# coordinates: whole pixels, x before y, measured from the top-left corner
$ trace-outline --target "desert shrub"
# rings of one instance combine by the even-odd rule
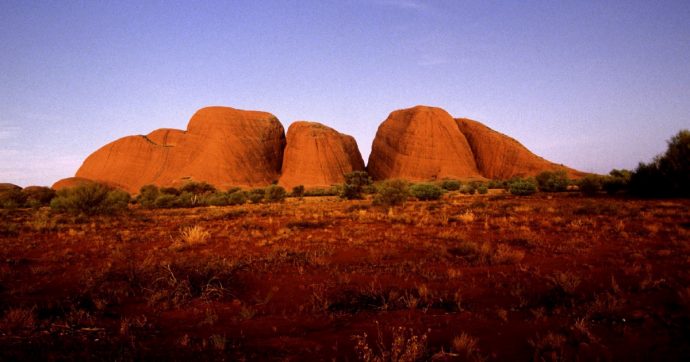
[[[247,199],[247,195],[245,192],[241,191],[237,191],[237,192],[230,193],[227,197],[228,204],[231,205],[241,205],[246,203]]]
[[[535,182],[529,179],[518,179],[509,183],[509,190],[511,194],[521,196],[525,196],[534,194],[538,190]]]
[[[607,176],[602,179],[602,187],[608,194],[612,195],[622,191],[626,190],[630,181],[631,176],[631,172],[628,170],[620,170],[614,169]]]
[[[374,197],[373,201],[374,205],[390,207],[402,204],[406,201],[409,195],[409,189],[407,181],[394,179],[395,180],[387,180],[381,183],[378,188],[377,193]]]
[[[483,184],[478,185],[477,190],[478,193],[481,194],[486,194],[488,193],[488,189],[487,185],[482,183]]]
[[[656,157],[650,164],[640,163],[631,176],[629,186],[630,192],[635,195],[646,197],[690,197],[690,162],[690,130],[681,130],[678,134],[672,137],[668,142],[668,147],[665,153]]]
[[[447,179],[449,180],[443,180],[441,186],[444,189],[450,191],[455,191],[459,190],[461,186],[461,182],[457,180],[451,179]]]
[[[7,189],[0,191],[0,208],[11,209],[23,207],[26,201],[26,195],[22,192],[21,188],[11,189]]]
[[[38,186],[31,186],[25,188],[21,190],[25,198],[25,206],[31,207],[35,207],[48,206],[53,198],[56,196],[56,191],[48,187]]]
[[[154,208],[156,199],[159,197],[160,193],[158,187],[154,185],[146,185],[141,187],[140,191],[136,198],[136,200],[142,207],[147,208]]]
[[[163,187],[159,190],[161,194],[178,196],[182,192],[178,189],[173,187]]]
[[[442,195],[442,189],[436,185],[427,183],[421,184],[415,184],[410,187],[410,194],[416,198],[423,201],[432,200],[438,200]]]
[[[538,185],[539,190],[543,192],[562,192],[567,190],[568,184],[568,179],[567,175],[565,171],[545,171],[538,174],[535,179]]]
[[[504,180],[490,180],[486,186],[490,189],[509,189],[508,185],[508,181]]]
[[[327,196],[336,196],[341,194],[341,188],[336,186],[332,186],[334,187],[326,188],[313,188],[306,190],[305,191],[304,196],[312,197]]]
[[[286,190],[283,187],[275,185],[269,185],[265,190],[265,200],[270,203],[277,202],[283,202],[287,194]]]
[[[294,187],[293,186],[291,194],[293,197],[297,197],[301,198],[303,197],[305,193],[305,189],[304,185],[299,185]]]
[[[191,181],[182,186],[181,191],[190,193],[196,195],[200,195],[212,193],[217,191],[215,187],[211,185],[206,182],[197,182]]]
[[[129,194],[121,190],[114,189],[98,183],[89,183],[70,188],[63,189],[58,191],[56,196],[51,202],[50,207],[57,211],[67,212],[75,214],[93,215],[100,214],[112,214],[126,210],[131,198]]]
[[[340,197],[346,199],[361,199],[364,197],[362,196],[364,187],[371,185],[372,181],[367,172],[363,171],[354,171],[344,175],[345,179],[345,182],[342,189],[340,193]]]
[[[578,185],[580,190],[583,194],[591,196],[591,195],[595,195],[600,191],[602,186],[601,177],[597,175],[588,175],[579,180]]]
[[[461,193],[464,194],[468,194],[472,195],[475,194],[476,190],[476,186],[477,187],[475,183],[468,183],[470,184],[463,185],[460,190]]]
[[[220,192],[215,192],[210,194],[205,197],[205,203],[209,205],[216,206],[225,206],[229,204],[228,195],[228,194]]]
[[[253,203],[259,203],[264,199],[265,191],[263,188],[257,188],[250,190],[247,195],[247,198]]]
[[[241,192],[243,190],[239,187],[231,187],[225,192],[229,195],[237,192]]]
[[[166,193],[164,193],[157,197],[155,201],[154,202],[154,207],[159,208],[171,208],[176,207],[177,203],[177,196],[172,194]]]

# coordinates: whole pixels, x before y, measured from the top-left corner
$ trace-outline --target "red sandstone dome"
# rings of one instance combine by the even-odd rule
[[[344,174],[354,171],[361,171],[365,169],[363,160],[357,146],[355,139],[351,136],[339,133],[333,129],[319,123],[302,121],[292,123],[287,132],[287,144],[284,155],[282,173],[279,184],[289,189],[298,185],[309,187],[328,186],[344,182]]]
[[[128,136],[106,145],[89,156],[77,172],[77,177],[113,184],[135,194],[143,185],[150,184],[165,186],[177,185],[188,180],[205,181],[222,189],[231,186],[264,186],[278,180],[282,163],[282,155],[285,142],[284,130],[277,118],[270,113],[239,110],[227,107],[209,107],[198,110],[191,119],[186,132],[172,129],[159,129],[146,136]]]
[[[400,178],[415,181],[432,180],[446,178],[469,179],[507,179],[518,176],[533,176],[543,171],[564,170],[572,177],[583,176],[581,172],[548,161],[534,154],[515,140],[491,129],[478,122],[467,119],[454,119],[445,111],[439,108],[423,106],[417,106],[412,108],[395,111],[380,125],[373,143],[368,166],[368,170],[374,179]]]

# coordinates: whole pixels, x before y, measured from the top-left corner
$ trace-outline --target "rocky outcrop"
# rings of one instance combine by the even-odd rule
[[[413,108],[395,111],[380,125],[374,139],[368,165],[368,172],[375,179],[401,178],[413,181],[423,181],[447,178],[460,178],[465,179],[482,177],[478,170],[470,147],[467,140],[458,127],[452,116],[442,109],[433,107],[418,106]]]
[[[298,185],[303,185],[307,187],[320,187],[343,183],[345,173],[364,170],[364,163],[355,140],[352,136],[342,134],[333,129],[318,123],[312,122],[299,121],[291,124],[287,133],[287,145],[285,149],[282,168],[282,174],[279,184],[288,189]]]
[[[77,177],[113,184],[135,194],[144,185],[175,186],[190,180],[205,181],[222,189],[232,186],[265,186],[279,179],[285,140],[284,129],[275,116],[267,112],[246,111],[225,107],[208,107],[197,111],[191,119],[186,132],[172,129],[159,129],[145,136],[128,136],[110,143],[90,155],[76,173]]]
[[[55,190],[60,190],[62,189],[75,187],[88,184],[94,183],[95,181],[79,177],[71,177],[62,179],[54,183],[51,188]]]
[[[465,136],[473,153],[479,172],[488,179],[508,179],[514,177],[525,177],[534,176],[544,171],[563,170],[572,178],[581,177],[584,173],[548,161],[534,154],[516,140],[501,133],[495,131],[479,122],[459,117],[456,121],[460,130]]]

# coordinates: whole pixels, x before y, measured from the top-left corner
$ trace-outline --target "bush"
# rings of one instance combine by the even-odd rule
[[[92,215],[101,214],[112,214],[126,210],[131,198],[129,194],[121,190],[117,190],[98,183],[89,183],[70,188],[63,189],[58,191],[56,197],[52,200],[50,205],[54,210],[76,214]]]
[[[264,189],[260,188],[257,188],[250,190],[247,195],[247,198],[253,203],[259,203],[264,199],[265,191]]]
[[[25,199],[25,206],[31,207],[35,207],[48,206],[52,200],[56,195],[56,191],[48,187],[40,186],[31,186],[21,189]]]
[[[463,186],[460,191],[463,194],[468,194],[473,195],[476,191],[476,185],[472,183],[473,184],[468,184]]]
[[[678,134],[672,137],[668,142],[668,147],[666,152],[662,155],[657,156],[652,162],[648,164],[640,163],[635,171],[631,175],[629,186],[631,193],[638,196],[649,197],[690,197],[690,162],[690,130],[681,130]]]
[[[488,189],[505,189],[505,190],[509,189],[509,185],[508,181],[502,180],[490,180],[487,185]]]
[[[298,197],[301,198],[303,197],[305,193],[305,189],[304,185],[299,185],[292,188],[292,193],[290,194],[294,197]]]
[[[265,190],[265,200],[270,203],[277,202],[283,202],[287,194],[286,190],[283,187],[275,185],[269,185]]]
[[[8,209],[12,209],[16,208],[23,207],[26,201],[26,195],[23,193],[21,188],[14,188],[10,189],[7,189],[0,191],[0,208]]]
[[[345,181],[339,197],[346,199],[361,199],[363,198],[362,194],[365,187],[371,185],[372,181],[367,172],[363,171],[354,171],[344,175]]]
[[[207,195],[204,199],[204,203],[209,205],[216,206],[225,206],[229,204],[228,196],[226,193],[218,192],[214,192],[214,193]]]
[[[163,187],[159,190],[161,194],[170,195],[179,196],[181,192],[177,188],[171,187]]]
[[[141,187],[140,191],[136,198],[136,200],[142,207],[147,208],[154,208],[156,200],[159,196],[160,192],[157,186],[153,185],[146,185]]]
[[[591,196],[595,195],[601,190],[602,186],[601,177],[596,175],[588,175],[579,180],[578,185],[581,192],[586,195]]]
[[[180,190],[183,192],[187,192],[196,195],[200,195],[213,193],[217,191],[215,187],[211,185],[206,182],[196,182],[192,181],[185,184]]]
[[[231,205],[241,205],[246,203],[247,199],[247,194],[243,191],[235,191],[237,192],[230,193],[227,198],[228,204]]]
[[[441,185],[442,188],[449,191],[455,191],[460,189],[461,185],[460,181],[452,179],[447,179],[449,180],[444,180]]]
[[[387,180],[379,185],[377,193],[374,197],[373,201],[374,205],[390,207],[402,204],[406,201],[409,195],[408,184],[405,180]]]
[[[602,187],[608,194],[612,195],[627,189],[629,184],[632,173],[628,170],[620,170],[614,169],[607,176],[602,179]]]
[[[415,184],[410,187],[410,194],[419,200],[425,201],[432,200],[438,200],[442,196],[443,192],[441,188],[433,184],[425,183],[421,184]]]
[[[342,192],[340,187],[337,186],[333,186],[329,188],[314,188],[306,190],[305,191],[304,196],[310,197],[329,196],[336,196],[341,194]]]
[[[566,191],[569,183],[567,175],[565,171],[545,171],[540,173],[536,176],[536,180],[540,191],[545,192],[561,192]]]
[[[477,188],[477,192],[480,194],[487,194],[488,192],[488,188],[486,184],[480,184]]]
[[[177,196],[172,194],[167,193],[163,193],[155,200],[154,205],[157,208],[171,208],[176,207],[178,203]]]
[[[521,196],[525,196],[534,194],[538,190],[535,182],[531,180],[527,179],[518,179],[509,183],[508,187],[511,194]]]

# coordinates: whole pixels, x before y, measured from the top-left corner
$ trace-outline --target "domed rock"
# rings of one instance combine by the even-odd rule
[[[491,179],[509,179],[513,177],[525,177],[534,176],[544,171],[565,171],[570,178],[581,177],[584,173],[548,161],[534,154],[513,138],[493,130],[479,122],[459,117],[456,121],[460,130],[465,136],[473,152],[479,172],[485,177]]]
[[[372,149],[367,167],[370,175],[375,179],[403,178],[412,181],[421,181],[448,178],[482,178],[478,170],[471,150],[466,138],[459,129],[453,117],[444,110],[439,108],[423,106],[417,106],[412,108],[394,111],[389,116],[379,127],[372,145]]]
[[[282,173],[279,184],[289,189],[298,185],[303,185],[307,187],[322,187],[344,182],[344,174],[354,171],[364,171],[364,163],[355,140],[352,136],[342,134],[331,128],[315,122],[298,121],[291,124],[287,132],[287,144],[283,158]]]
[[[271,113],[239,110],[227,107],[208,107],[197,111],[190,120],[186,132],[172,129],[159,129],[145,136],[128,136],[107,144],[89,156],[77,172],[76,177],[114,184],[134,194],[144,185],[153,184],[161,186],[177,185],[189,180],[205,181],[222,189],[231,186],[264,186],[278,180],[282,163],[282,157],[285,140],[284,128]]]
[[[95,183],[95,181],[89,179],[78,177],[68,177],[70,178],[65,178],[58,181],[53,184],[51,188],[57,191],[63,189],[68,188]],[[111,183],[109,186],[115,187]]]

